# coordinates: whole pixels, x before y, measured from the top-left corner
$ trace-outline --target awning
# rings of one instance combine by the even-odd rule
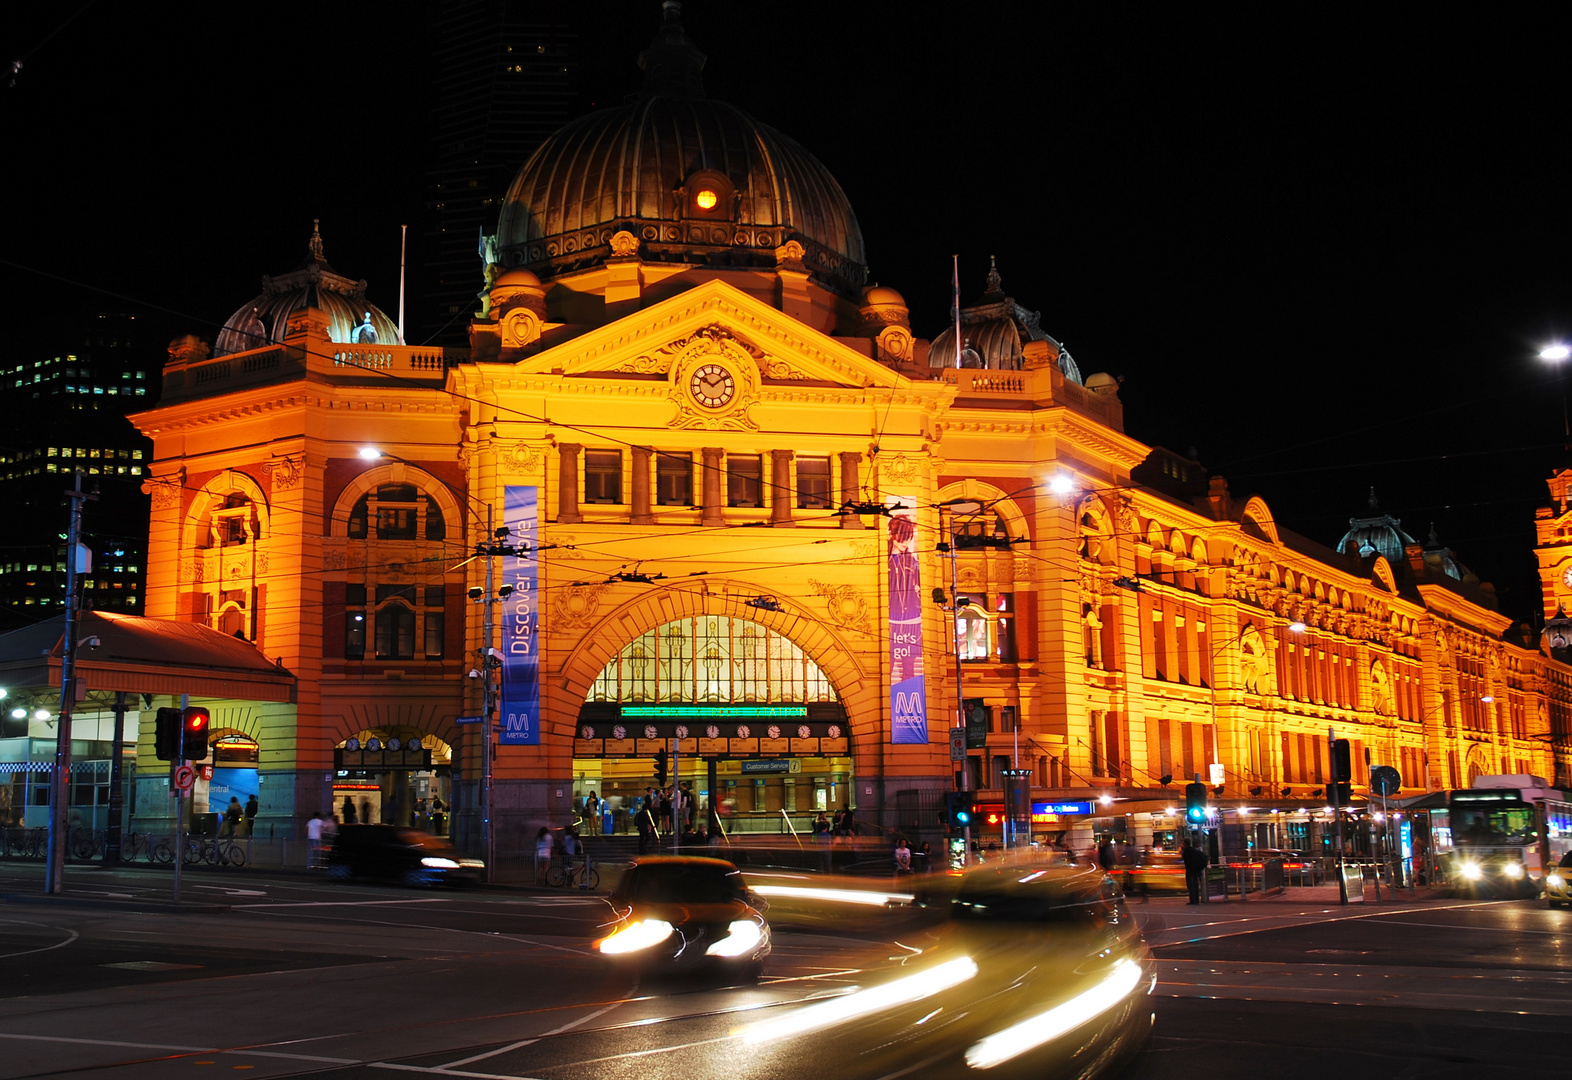
[[[76,671],[79,688],[147,694],[188,694],[193,697],[293,703],[297,678],[282,666],[267,659],[252,643],[195,623],[85,610],[78,621]],[[16,688],[60,687],[64,624],[64,615],[0,636],[0,685]]]

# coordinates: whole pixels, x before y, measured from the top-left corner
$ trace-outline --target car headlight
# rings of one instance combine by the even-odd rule
[[[1560,875],[1556,873],[1551,873],[1547,878],[1547,886],[1554,888],[1563,888],[1566,884],[1565,879]]]
[[[756,923],[752,920],[740,920],[729,923],[727,936],[711,944],[706,950],[706,955],[727,958],[745,955],[751,952],[762,940],[762,936]]]
[[[421,860],[421,865],[428,868],[441,869],[458,869],[459,863],[451,859],[440,857],[423,857]]]
[[[603,955],[620,955],[647,949],[663,942],[674,933],[674,927],[667,921],[655,919],[645,919],[633,923],[597,942],[597,947]]]
[[[1502,872],[1506,877],[1514,879],[1522,879],[1524,872],[1524,868],[1522,864],[1517,862],[1506,862],[1502,868]]]
[[[1465,862],[1460,865],[1460,873],[1466,879],[1472,881],[1479,881],[1483,875],[1482,870],[1478,863],[1471,862]]]

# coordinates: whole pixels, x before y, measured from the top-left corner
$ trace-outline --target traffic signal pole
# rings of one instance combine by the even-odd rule
[[[56,730],[56,753],[50,788],[45,886],[45,894],[58,895],[63,891],[63,869],[67,848],[67,834],[70,822],[69,816],[72,720],[75,697],[75,659],[78,642],[79,605],[77,601],[78,585],[78,556],[84,500],[97,499],[96,495],[82,491],[82,471],[76,470],[74,489],[64,493],[72,500],[67,537],[66,606],[62,644],[61,693]]]

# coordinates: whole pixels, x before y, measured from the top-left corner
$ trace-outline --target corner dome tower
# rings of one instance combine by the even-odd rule
[[[640,59],[646,83],[637,102],[583,116],[552,135],[525,164],[510,187],[499,218],[495,257],[505,268],[526,267],[546,281],[593,267],[614,256],[611,238],[621,231],[630,234],[645,261],[697,265],[775,268],[777,248],[794,239],[804,247],[803,262],[814,278],[846,299],[857,300],[867,275],[862,235],[849,201],[827,169],[798,143],[734,107],[706,97],[700,76],[706,58],[684,34],[677,0],[665,0],[662,28]]]
[[[212,355],[219,356],[241,352],[284,341],[292,315],[314,308],[326,315],[328,338],[335,343],[365,343],[402,344],[396,322],[366,300],[367,283],[363,280],[355,281],[336,272],[325,259],[318,223],[314,221],[306,259],[291,272],[275,277],[263,276],[263,292],[238,310],[218,334]]]

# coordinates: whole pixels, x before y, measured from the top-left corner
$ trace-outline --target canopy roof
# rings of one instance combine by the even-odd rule
[[[296,679],[291,672],[266,658],[252,643],[195,623],[86,610],[79,619],[77,639],[84,643],[96,638],[97,645],[82,644],[77,653],[76,673],[80,684],[93,690],[161,694],[189,694],[195,697],[293,702]],[[64,615],[0,636],[0,684],[16,688],[59,686],[64,627]]]

